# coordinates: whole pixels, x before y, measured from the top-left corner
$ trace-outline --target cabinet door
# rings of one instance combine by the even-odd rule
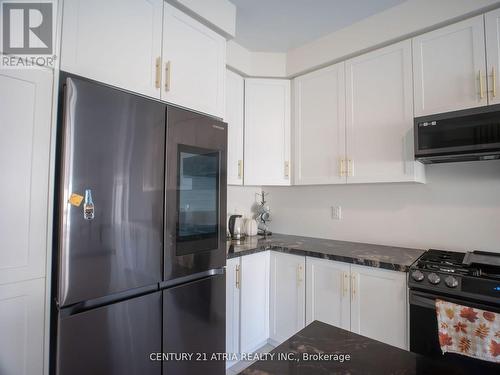
[[[188,108],[223,118],[224,114],[225,66],[226,42],[224,38],[204,25],[165,2],[164,9],[163,52],[163,83],[161,93],[161,99]]]
[[[413,38],[414,93],[415,97],[415,117],[419,116],[480,106],[487,105],[484,30],[483,16],[481,15]],[[388,90],[384,86],[384,93]]]
[[[44,354],[44,316],[45,278],[41,278],[23,282],[4,285],[0,285],[0,366],[2,375],[27,375],[43,373]]]
[[[244,78],[233,72],[227,69],[226,74],[226,97],[225,120],[228,124],[228,149],[227,172],[227,180],[229,185],[243,185],[243,151],[244,95]]]
[[[61,69],[73,73],[156,98],[160,98],[160,83],[157,79],[157,74],[161,66],[156,67],[158,62],[160,66],[162,26],[162,0],[64,0],[63,15],[61,65]]]
[[[290,81],[282,79],[245,79],[245,138],[244,142],[245,164],[245,169],[244,173],[245,185],[290,185]]]
[[[240,269],[240,257],[228,259],[226,269],[226,353],[239,353],[239,326],[240,322],[239,318],[240,314]],[[232,362],[227,362],[226,367],[232,366]]]
[[[485,17],[486,45],[487,66],[488,84],[488,100],[489,104],[496,104],[500,103],[500,95],[498,83],[499,75],[500,53],[500,9],[497,9],[490,12],[486,13]]]
[[[350,331],[350,317],[351,310],[350,301],[350,265],[348,264],[329,260],[306,257],[306,324],[311,324],[315,319]]]
[[[241,323],[240,332],[240,349],[241,353],[254,351],[267,342],[269,334],[269,251],[259,253],[245,256],[241,258],[241,300],[240,319]]]
[[[294,80],[294,152],[294,182],[299,185],[316,184],[327,184],[346,183],[346,178],[343,172],[345,153],[345,76],[344,63],[340,63],[299,77]]]
[[[407,348],[407,300],[406,273],[386,270],[369,267],[351,265],[351,330],[356,333],[405,349]]]
[[[2,215],[0,219],[0,237],[2,241],[0,248],[0,284],[43,277],[45,273],[46,246],[51,127],[52,87],[53,71],[34,69],[16,70],[12,69],[6,70],[1,69],[0,74],[0,145],[0,168],[2,179],[0,186],[0,195],[3,199],[2,204]]]
[[[305,294],[305,257],[275,252],[271,252],[270,261],[271,268],[270,273],[270,335],[271,339],[280,344],[305,326],[304,316]]]
[[[413,113],[411,47],[411,42],[407,40],[346,61],[346,89],[347,155],[348,183],[390,182],[413,181],[420,175],[416,171],[423,171],[422,164],[414,162],[413,135]]]

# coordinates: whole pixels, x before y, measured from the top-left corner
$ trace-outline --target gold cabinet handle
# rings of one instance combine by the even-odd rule
[[[166,92],[170,91],[171,87],[171,61],[167,61],[165,65],[165,90]]]
[[[342,284],[343,290],[343,297],[346,297],[348,292],[348,276],[347,272],[343,272],[342,274],[343,278]]]
[[[345,160],[344,158],[340,158],[339,161],[339,173],[340,177],[345,177],[346,174],[345,169]]]
[[[284,166],[284,175],[287,180],[289,177],[289,171],[290,165],[289,161],[285,161]]]
[[[241,179],[242,177],[242,170],[243,162],[242,160],[238,160],[238,178]]]
[[[492,97],[496,97],[496,70],[494,66],[492,68],[492,75],[491,73],[492,79],[492,88],[491,93],[492,91]]]
[[[235,276],[236,282],[235,282],[237,290],[238,289],[240,289],[241,282],[240,279],[240,266],[238,265],[236,265]]]
[[[356,274],[352,273],[354,274],[351,274],[351,296],[354,301],[356,294]]]
[[[303,269],[302,265],[298,265],[297,270],[297,280],[300,284],[303,280]]]
[[[480,99],[483,99],[484,97],[484,87],[482,73],[480,69],[479,72],[479,78],[480,94]]]
[[[155,88],[160,88],[161,84],[161,57],[157,57],[155,65]]]
[[[353,160],[349,158],[347,162],[348,166],[347,176],[350,177],[354,176],[353,175],[353,164],[354,164]]]

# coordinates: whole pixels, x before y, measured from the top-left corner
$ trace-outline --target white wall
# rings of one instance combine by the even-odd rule
[[[323,66],[369,49],[392,42],[447,22],[464,17],[479,10],[494,7],[500,5],[500,1],[494,0],[407,0],[401,4],[367,18],[340,30],[287,52],[287,75],[293,76],[318,67]]]
[[[236,186],[228,185],[227,192],[227,211],[228,215],[235,214],[239,214],[247,216],[251,216],[251,209],[253,205],[256,201],[256,194],[261,192],[261,187],[249,186]]]
[[[292,234],[351,241],[421,248],[439,248],[451,250],[468,250],[475,249],[500,252],[500,161],[486,161],[482,162],[458,163],[427,166],[427,184],[383,184],[277,187],[263,187],[269,194],[268,199],[272,214],[271,230],[278,233]],[[331,219],[330,205],[340,205],[342,209],[343,219],[339,221]]]

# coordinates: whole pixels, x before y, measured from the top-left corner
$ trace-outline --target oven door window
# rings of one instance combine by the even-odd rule
[[[183,145],[178,145],[177,172],[177,212],[176,255],[184,255],[213,250],[218,248],[219,230],[218,224],[219,218],[219,186],[220,156],[218,151]]]

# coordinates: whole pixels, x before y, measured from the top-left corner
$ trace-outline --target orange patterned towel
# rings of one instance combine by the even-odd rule
[[[441,300],[435,301],[437,315],[439,338],[439,342],[443,353],[450,352],[456,353],[492,362],[500,363],[500,314],[469,307]]]

